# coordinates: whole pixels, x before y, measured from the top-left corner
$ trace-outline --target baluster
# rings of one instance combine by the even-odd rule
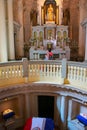
[[[50,76],[52,76],[52,65],[50,65]]]
[[[20,67],[20,77],[23,77],[23,70],[22,72],[23,68],[21,64]]]
[[[14,69],[15,74],[14,77],[17,77],[17,66],[15,66]]]
[[[17,68],[17,66],[15,66],[15,73],[16,73],[15,77],[18,77]]]
[[[30,63],[29,68],[29,74],[31,77],[32,73],[32,67]]]
[[[7,67],[5,67],[5,71],[6,77],[4,78],[8,78],[7,71]]]
[[[5,68],[5,78],[8,78],[8,74],[7,71],[8,73],[8,68],[6,66]]]
[[[83,68],[83,80],[85,83],[86,79],[86,68]]]
[[[71,66],[69,66],[68,69],[68,77],[70,80],[71,76]]]
[[[58,64],[58,78],[59,76],[59,72],[60,66]]]
[[[78,78],[77,71],[78,67],[76,67],[75,77],[76,81]]]
[[[35,73],[37,76],[37,64],[34,65]]]
[[[49,76],[49,65],[46,65],[46,68],[47,76]]]
[[[58,74],[57,74],[59,78],[60,76],[60,65],[57,65],[57,68]]]
[[[12,66],[9,66],[9,76],[11,79],[12,75]]]
[[[53,76],[55,76],[55,65],[53,65]]]
[[[59,77],[61,77],[61,70],[62,66],[60,64],[59,66]]]
[[[55,67],[55,76],[57,76],[57,70],[58,72],[57,68],[58,69],[56,64]]]
[[[17,64],[17,77],[19,77],[19,66]]]
[[[3,67],[1,67],[1,79],[3,79]]]
[[[3,79],[3,67],[1,67],[1,79]]]
[[[18,77],[17,68],[17,66],[15,66],[15,70],[16,74],[15,77]]]
[[[86,72],[86,83],[87,81],[87,67],[86,70],[85,74]]]
[[[37,73],[37,64],[34,64],[34,69],[36,75]]]
[[[40,67],[40,71],[43,72],[43,65],[41,63]]]
[[[34,76],[36,73],[36,66],[37,65],[33,64]],[[36,54],[37,54],[37,53],[36,52]]]
[[[43,68],[44,76],[46,75],[46,66],[47,65],[43,64]]]
[[[68,79],[70,79],[70,66],[68,66]]]
[[[39,75],[39,63],[38,65],[37,63],[36,68],[37,75]]]
[[[56,65],[56,76],[58,76],[58,65]]]
[[[31,72],[31,77],[33,74],[33,65],[31,63],[31,70],[30,68]]]
[[[13,66],[13,77],[15,77],[15,66]]]
[[[76,80],[76,66],[73,66],[73,79]]]
[[[10,66],[10,76],[12,79],[13,75],[13,66]]]
[[[80,78],[80,69],[81,68],[77,67],[77,80],[81,79]]]
[[[6,67],[4,67],[4,79],[6,79]]]
[[[36,72],[36,75],[38,75],[38,64],[36,64],[35,67],[36,71],[35,69]]]
[[[15,77],[14,72],[14,66],[12,66],[11,69],[11,73],[12,77]]]
[[[83,79],[83,68],[80,68],[80,81],[84,80]]]
[[[72,80],[74,76],[74,69],[72,65],[71,67],[71,73],[70,76]]]
[[[35,75],[35,68],[33,63],[32,66],[32,73],[33,71],[32,75]]]
[[[5,67],[3,67],[3,77],[5,80]]]
[[[30,74],[31,76],[33,72],[32,71],[32,64],[30,64]]]

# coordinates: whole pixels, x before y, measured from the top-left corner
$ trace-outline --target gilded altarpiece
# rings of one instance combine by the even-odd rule
[[[58,25],[59,23],[59,6],[57,6],[51,3],[52,4],[45,5],[41,7],[41,23],[42,25],[45,24],[53,23]]]

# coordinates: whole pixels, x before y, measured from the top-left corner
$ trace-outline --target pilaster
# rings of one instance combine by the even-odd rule
[[[14,42],[14,36],[13,23],[13,0],[7,0],[7,10],[8,20],[7,18],[8,22],[8,59],[10,60],[14,60],[15,59],[15,55]]]
[[[68,114],[67,109],[67,101],[66,96],[62,96],[61,99],[61,110],[60,108],[61,118],[62,124],[61,128],[62,130],[66,130],[67,124],[67,119],[66,121],[67,117],[67,112]]]
[[[5,16],[6,18],[5,13],[5,1],[4,0],[0,0],[0,62],[4,62],[8,61],[8,57],[7,48],[7,42],[6,29],[6,21]]]

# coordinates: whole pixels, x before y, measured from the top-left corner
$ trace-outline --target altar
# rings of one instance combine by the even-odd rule
[[[53,56],[53,60],[61,60],[63,58],[67,58],[67,60],[70,60],[70,50],[67,46],[65,49],[66,50],[60,49],[62,48],[57,48],[52,50]],[[44,60],[45,58],[46,53],[47,55],[47,50],[44,50],[39,48],[36,50],[35,51],[35,47],[31,47],[30,50],[30,60]]]
[[[67,43],[69,38],[68,35],[68,26],[60,25],[59,26],[58,17],[59,8],[56,4],[56,1],[54,0],[51,1],[49,0],[49,2],[46,0],[43,7],[41,7],[41,25],[33,26],[32,27],[32,35],[30,40],[31,44],[31,49],[30,47],[29,54],[30,60],[42,60],[44,59],[47,52],[47,50],[51,49],[53,53],[53,59],[55,60],[65,58],[68,60],[70,60],[70,49]]]

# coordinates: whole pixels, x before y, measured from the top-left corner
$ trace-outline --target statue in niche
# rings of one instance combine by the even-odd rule
[[[30,19],[32,23],[33,26],[36,26],[37,24],[37,18],[38,14],[37,10],[33,9],[32,9],[30,13]]]
[[[54,10],[52,4],[49,4],[48,8],[47,9],[47,21],[54,21]]]
[[[65,9],[63,12],[63,19],[62,24],[64,25],[68,25],[70,20],[70,14],[69,9]]]
[[[52,23],[59,24],[59,8],[60,7],[56,6],[56,1],[54,0],[45,0],[44,4],[41,8],[41,22],[42,26],[44,24]]]

